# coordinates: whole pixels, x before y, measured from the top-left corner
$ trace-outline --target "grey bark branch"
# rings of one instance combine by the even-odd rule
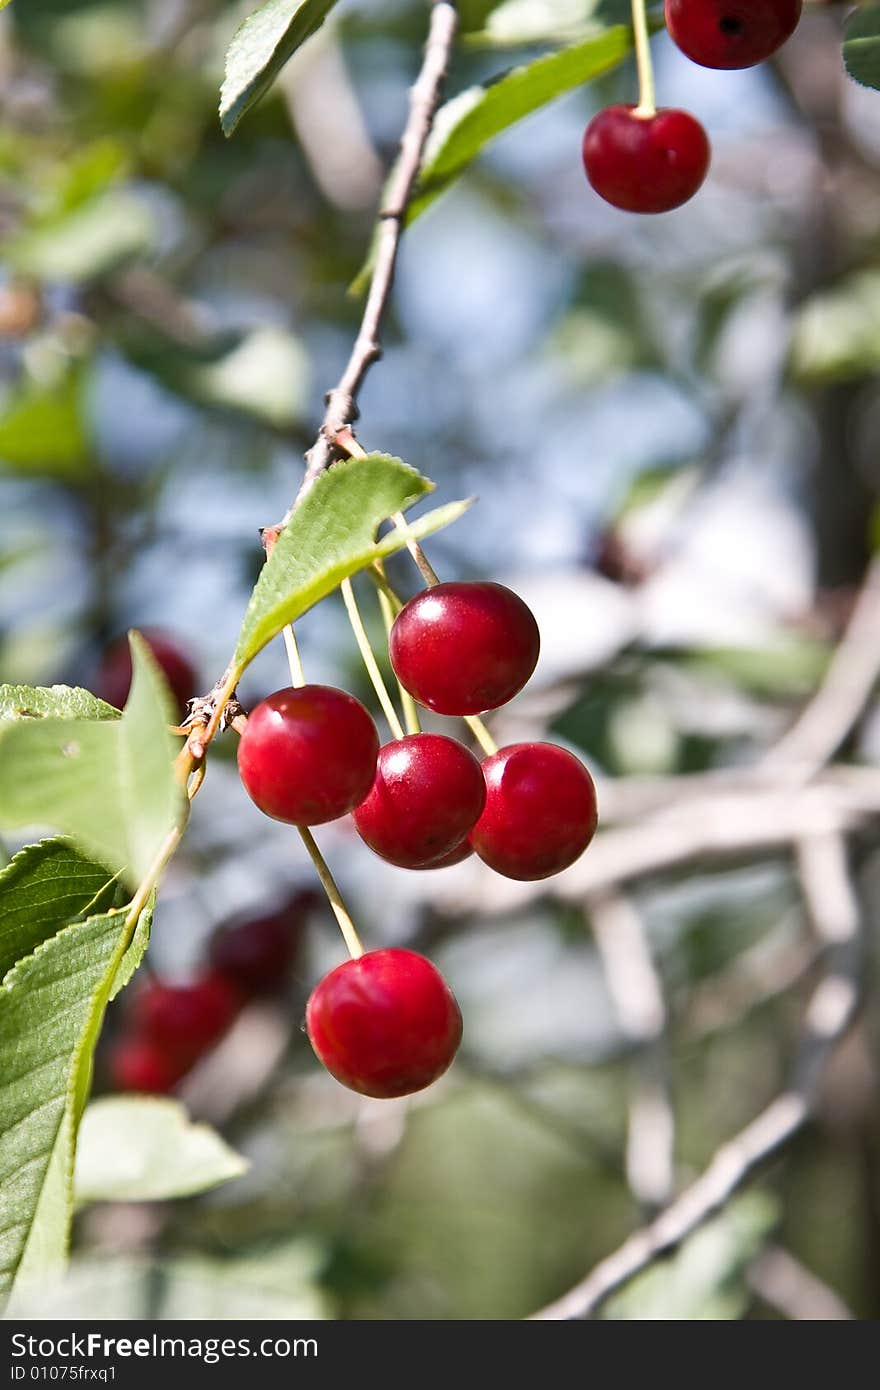
[[[701,1176],[649,1224],[636,1232],[563,1297],[532,1316],[538,1320],[576,1320],[592,1318],[607,1298],[665,1253],[671,1251],[726,1205],[744,1183],[799,1131],[811,1115],[822,1070],[836,1042],[846,1033],[857,1007],[860,915],[848,868],[846,843],[840,835],[818,836],[801,847],[799,858],[805,898],[818,935],[829,950],[828,970],[809,1002],[788,1088],[735,1137],[718,1150]]]
[[[351,425],[358,416],[357,398],[371,365],[381,356],[381,327],[393,284],[398,252],[409,206],[416,186],[427,141],[442,92],[458,22],[456,7],[447,0],[435,0],[421,71],[411,93],[409,115],[401,143],[399,156],[391,175],[379,217],[374,269],[359,331],[348,362],[338,384],[328,394],[325,416],[316,442],[308,454],[306,473],[294,507],[337,456],[336,438],[340,431]]]

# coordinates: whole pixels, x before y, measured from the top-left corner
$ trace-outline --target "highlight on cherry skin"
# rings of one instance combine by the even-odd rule
[[[709,168],[711,153],[707,135],[701,124],[688,112],[673,108],[660,108],[652,115],[641,114],[635,105],[611,105],[600,112],[589,122],[584,135],[582,155],[586,175],[593,189],[610,204],[624,211],[648,214],[657,214],[673,210],[688,201],[701,187]]]
[[[535,617],[521,598],[507,587],[493,582],[448,582],[424,590],[405,605],[393,624],[389,644],[391,662],[399,682],[423,705],[440,714],[458,716],[478,714],[504,705],[524,687],[536,668],[541,640]]]
[[[179,717],[184,718],[188,701],[198,693],[198,677],[191,660],[180,639],[162,629],[141,629],[141,635],[161,670],[175,700]],[[123,635],[111,642],[102,656],[92,681],[92,688],[97,696],[118,709],[122,709],[127,702],[132,680],[132,662],[128,638]]]
[[[689,59],[702,66],[717,69],[740,69],[755,65],[769,58],[793,33],[801,16],[802,0],[666,0],[665,13],[667,28],[674,42]]]
[[[531,881],[545,879],[569,867],[579,858],[594,836],[598,822],[595,784],[585,766],[570,751],[553,744],[535,742],[509,745],[483,761],[487,791],[485,808],[469,839],[478,856],[495,871],[514,880]]]
[[[480,762],[459,742],[440,734],[422,733],[402,738],[383,746],[379,754],[375,780],[368,796],[353,812],[353,821],[362,839],[377,855],[401,868],[421,868],[458,851],[483,810],[486,794]]]
[[[369,1097],[388,1099],[412,1094],[430,1085],[449,1068],[463,1036],[461,1014],[451,989],[435,966],[422,955],[399,947],[370,951],[335,968],[314,989],[307,1004],[306,1028],[314,1052],[329,1072],[346,1087]]]
[[[369,794],[375,775],[380,742],[374,721],[362,704],[347,692],[323,685],[306,685],[299,688],[283,688],[263,700],[251,713],[238,746],[238,767],[245,789],[261,811],[279,821],[305,826],[324,824],[348,813]]]

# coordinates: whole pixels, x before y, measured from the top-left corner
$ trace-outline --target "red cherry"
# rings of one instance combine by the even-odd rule
[[[567,750],[547,743],[519,743],[503,748],[482,762],[487,790],[485,810],[470,836],[471,844],[481,859],[500,874],[516,880],[531,881],[546,878],[574,864],[594,836],[597,825],[596,791],[591,776],[583,764]]]
[[[237,922],[220,931],[210,945],[210,958],[215,969],[245,994],[251,996],[271,995],[283,988],[297,953],[305,918],[298,894],[285,909],[262,917]]]
[[[143,1037],[173,1057],[191,1062],[213,1046],[229,1028],[240,1008],[240,1000],[236,992],[220,974],[212,972],[189,985],[173,986],[151,981],[136,997],[132,1009],[132,1021],[136,1031]]]
[[[108,1068],[110,1083],[115,1090],[162,1094],[169,1092],[181,1078],[186,1068],[153,1041],[135,1035],[119,1040],[109,1056]]]
[[[802,7],[801,0],[666,0],[665,9],[668,31],[678,47],[693,61],[703,66],[718,69],[741,69],[762,62],[778,49],[792,34],[800,18]]]
[[[319,684],[279,690],[261,702],[252,712],[238,746],[238,766],[244,786],[256,805],[271,818],[298,825],[318,825],[338,818],[352,810],[369,792],[376,770],[379,740],[375,724],[362,704],[344,691]]]
[[[444,715],[471,715],[503,705],[522,689],[536,668],[540,643],[538,627],[529,607],[514,593],[503,585],[487,582],[439,584],[420,593],[406,604],[393,624],[389,643],[392,666],[401,683],[421,704]]]
[[[382,1099],[403,1096],[425,1088],[447,1070],[458,1048],[462,1032],[461,1014],[452,992],[435,966],[421,955],[402,949],[376,950],[338,966],[319,983],[308,1000],[306,1019],[308,1035],[317,1057],[338,1081],[359,1093]]]
[[[661,213],[676,208],[692,197],[704,181],[710,163],[710,147],[705,131],[698,121],[685,111],[670,108],[658,110],[653,116],[639,115],[634,105],[613,105],[598,113],[587,126],[583,143],[583,162],[590,184],[606,201],[623,210],[642,213]]]
[[[458,846],[439,858],[415,867],[418,871],[438,869],[453,866],[471,857],[474,851],[469,839],[465,838]]]
[[[479,762],[463,745],[443,735],[424,733],[402,738],[384,746],[379,753],[376,775],[371,791],[353,813],[354,823],[363,840],[381,857],[402,868],[423,867],[457,849],[479,817],[485,802],[485,788]]]
[[[141,634],[163,673],[176,703],[180,718],[184,717],[188,700],[197,694],[197,676],[193,666],[177,638],[157,629],[142,629]],[[93,682],[95,694],[118,709],[123,708],[128,698],[132,679],[132,661],[127,637],[119,637],[112,642],[103,655]]]

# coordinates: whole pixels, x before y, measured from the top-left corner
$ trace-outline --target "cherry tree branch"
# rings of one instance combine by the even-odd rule
[[[750,1124],[718,1150],[701,1176],[648,1225],[637,1231],[562,1298],[532,1316],[538,1320],[576,1320],[592,1318],[607,1298],[666,1253],[674,1249],[727,1204],[748,1179],[800,1131],[812,1114],[823,1069],[834,1047],[848,1030],[857,1009],[860,942],[860,911],[849,874],[846,842],[838,833],[812,837],[799,848],[799,865],[805,900],[816,930],[828,952],[828,969],[809,1002],[788,1088],[770,1103]]]
[[[371,366],[381,355],[381,328],[394,280],[397,258],[409,206],[416,186],[426,144],[441,96],[458,23],[456,6],[448,0],[434,0],[422,68],[411,93],[409,115],[401,141],[399,157],[390,177],[381,211],[374,253],[374,268],[360,328],[347,365],[337,385],[327,394],[327,408],[316,442],[307,456],[307,471],[292,510],[339,454],[336,436],[358,419],[358,395]]]

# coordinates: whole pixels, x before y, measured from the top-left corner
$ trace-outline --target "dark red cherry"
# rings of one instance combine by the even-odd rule
[[[165,1094],[174,1088],[186,1069],[179,1060],[172,1057],[159,1045],[150,1039],[136,1035],[122,1038],[113,1047],[108,1060],[108,1072],[110,1083],[115,1090],[157,1094]]]
[[[151,651],[165,677],[175,701],[180,719],[184,717],[188,700],[197,694],[197,675],[178,638],[158,629],[142,629],[141,635]],[[102,658],[93,682],[94,692],[102,699],[119,709],[123,708],[128,698],[132,679],[132,661],[127,637],[119,637],[110,644]]]
[[[389,643],[392,666],[402,685],[423,705],[443,715],[473,715],[505,704],[525,685],[536,667],[541,639],[536,622],[528,606],[508,588],[492,582],[454,582],[428,588],[407,603],[394,622]]]
[[[159,1047],[172,1057],[192,1061],[216,1044],[233,1022],[240,1007],[240,998],[229,982],[216,972],[211,972],[191,984],[179,986],[150,982],[135,998],[132,1008],[132,1021],[136,1032]]]
[[[245,995],[252,996],[271,995],[283,989],[296,956],[305,923],[305,913],[298,894],[285,908],[270,914],[233,923],[220,931],[211,942],[210,956],[213,967]]]
[[[469,840],[465,838],[458,846],[439,858],[414,867],[419,871],[439,869],[453,866],[464,861],[472,856],[474,852]]]
[[[380,1098],[400,1097],[425,1088],[448,1069],[460,1044],[462,1027],[460,1011],[451,990],[435,966],[423,956],[405,949],[373,950],[336,968],[319,983],[308,1001],[306,1019],[308,1035],[316,1055],[332,1075],[344,1085],[364,1095]]]
[[[622,210],[641,213],[660,213],[674,209],[689,200],[703,183],[710,163],[710,147],[704,128],[687,112],[672,108],[660,109],[652,116],[639,115],[634,105],[613,105],[599,112],[587,126],[583,143],[583,162],[590,184],[607,201]]]
[[[665,8],[668,31],[678,47],[693,61],[703,66],[718,69],[741,69],[760,63],[770,56],[791,36],[799,21],[802,9],[801,0],[666,0]]]
[[[443,735],[423,733],[394,741],[381,748],[372,790],[353,813],[354,824],[367,845],[383,858],[402,868],[423,867],[457,849],[482,812],[486,793],[479,762],[463,745]]]
[[[584,765],[567,750],[547,743],[523,743],[507,746],[482,762],[487,791],[485,808],[469,839],[480,858],[500,874],[516,880],[531,881],[546,878],[574,864],[593,837],[597,826],[596,790],[592,779]]]
[[[375,775],[380,740],[373,720],[361,703],[342,690],[319,684],[279,690],[262,701],[252,712],[238,746],[238,766],[244,786],[256,805],[267,815],[280,821],[307,826],[333,821],[352,810],[368,794]]]

